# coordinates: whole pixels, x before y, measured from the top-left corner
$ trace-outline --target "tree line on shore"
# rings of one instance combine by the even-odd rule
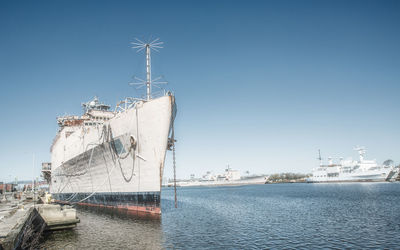
[[[310,174],[295,173],[291,173],[289,172],[287,173],[279,173],[273,174],[269,176],[268,181],[274,182],[278,182],[295,181],[301,181],[310,176]]]

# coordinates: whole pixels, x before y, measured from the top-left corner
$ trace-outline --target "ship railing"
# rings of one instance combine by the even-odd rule
[[[164,89],[161,89],[157,91],[153,91],[150,96],[151,98],[152,99],[153,99],[165,96],[165,95],[169,95],[171,92]],[[146,95],[143,95],[139,98],[137,99],[143,99],[141,100],[146,101]]]
[[[139,98],[128,97],[118,103],[117,104],[114,112],[116,113],[123,112],[129,109],[134,107],[138,102],[143,102],[147,101],[145,96],[142,96]],[[171,93],[170,91],[166,91],[165,89],[161,89],[161,90],[154,92],[151,94],[151,98],[153,99],[161,97],[168,95],[172,94]]]
[[[166,89],[161,89],[161,90],[154,92],[152,92],[151,96],[154,100],[154,98],[158,98],[166,95],[169,94],[169,91],[164,90]]]
[[[129,109],[134,107],[136,104],[137,103],[141,101],[145,101],[145,99],[139,98],[128,97],[118,103],[116,106],[115,111],[116,113],[123,112]]]

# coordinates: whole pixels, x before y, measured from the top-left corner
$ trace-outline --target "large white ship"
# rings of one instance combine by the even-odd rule
[[[395,174],[395,169],[393,165],[378,165],[376,160],[364,160],[366,150],[362,147],[356,147],[355,150],[357,150],[359,154],[359,161],[350,159],[344,160],[341,158],[339,164],[334,164],[331,157],[328,158],[329,162],[328,165],[323,165],[321,155],[319,155],[320,164],[318,168],[313,169],[312,176],[307,180],[310,182],[342,182],[365,181],[385,181],[389,179],[391,175]]]
[[[175,96],[170,92],[164,92],[156,97],[151,91],[152,85],[163,83],[157,79],[151,80],[151,74],[150,53],[152,49],[159,48],[162,43],[157,40],[150,43],[138,42],[132,43],[137,50],[145,50],[146,58],[146,80],[134,84],[142,84],[147,87],[147,98],[127,98],[119,103],[114,110],[110,110],[110,106],[100,103],[97,98],[87,103],[83,104],[84,112],[83,116],[66,116],[57,118],[59,130],[51,147],[51,180],[50,191],[54,199],[59,202],[101,207],[114,208],[126,210],[134,214],[142,213],[156,215],[161,213],[160,205],[161,185],[166,154],[166,149],[173,147],[174,139],[169,137],[173,131],[173,124],[176,112]]]
[[[228,165],[224,173],[220,174],[213,174],[210,170],[204,175],[200,178],[194,178],[194,175],[191,175],[191,178],[187,180],[178,180],[176,183],[177,186],[185,187],[186,186],[219,186],[240,185],[263,184],[265,184],[269,176],[265,175],[259,175],[255,174],[251,175],[241,176],[239,170],[234,170]],[[166,183],[166,186],[173,186],[174,184],[173,180],[170,180],[170,182]]]

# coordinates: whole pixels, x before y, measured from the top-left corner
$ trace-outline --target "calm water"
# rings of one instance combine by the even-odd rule
[[[225,249],[298,248],[379,248],[400,249],[400,183],[356,183],[352,184],[284,184],[224,187],[195,187],[178,189],[179,209],[174,208],[173,188],[163,189],[162,200],[162,221],[137,220],[111,214],[95,212],[81,209],[77,211],[81,221],[75,230],[58,232],[48,235],[40,247],[48,248],[127,249]]]

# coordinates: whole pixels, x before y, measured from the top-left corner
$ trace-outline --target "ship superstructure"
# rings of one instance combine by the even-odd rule
[[[240,185],[261,184],[265,184],[268,178],[268,175],[257,175],[257,174],[242,176],[240,175],[240,171],[232,169],[229,165],[222,174],[214,174],[210,171],[207,171],[205,175],[200,178],[195,178],[194,175],[191,175],[191,178],[187,180],[178,180],[176,184],[179,186],[213,186],[236,185]],[[165,184],[168,186],[173,186],[174,183],[170,179],[170,182]]]
[[[57,118],[59,129],[51,147],[51,181],[50,190],[54,199],[60,202],[111,208],[123,209],[133,213],[161,214],[160,204],[161,184],[167,148],[174,142],[173,138],[169,138],[176,113],[175,96],[170,92],[164,92],[156,96],[151,91],[151,85],[162,83],[151,79],[150,51],[155,48],[159,48],[162,43],[157,40],[150,43],[135,42],[133,47],[146,52],[146,80],[132,85],[144,84],[147,88],[146,98],[135,98],[129,97],[118,103],[115,110],[110,110],[110,106],[103,104],[95,97],[92,101],[82,104],[84,112],[82,116],[65,116]]]
[[[320,163],[319,167],[313,169],[312,176],[307,180],[310,182],[329,182],[362,181],[385,181],[390,175],[394,170],[394,166],[388,165],[378,165],[376,160],[366,160],[365,155],[366,151],[364,147],[356,147],[355,149],[359,154],[359,160],[353,160],[350,158],[345,160],[341,157],[339,163],[333,163],[333,160],[330,156],[328,159],[328,164],[324,165],[322,161],[321,155],[319,154],[319,158]]]

